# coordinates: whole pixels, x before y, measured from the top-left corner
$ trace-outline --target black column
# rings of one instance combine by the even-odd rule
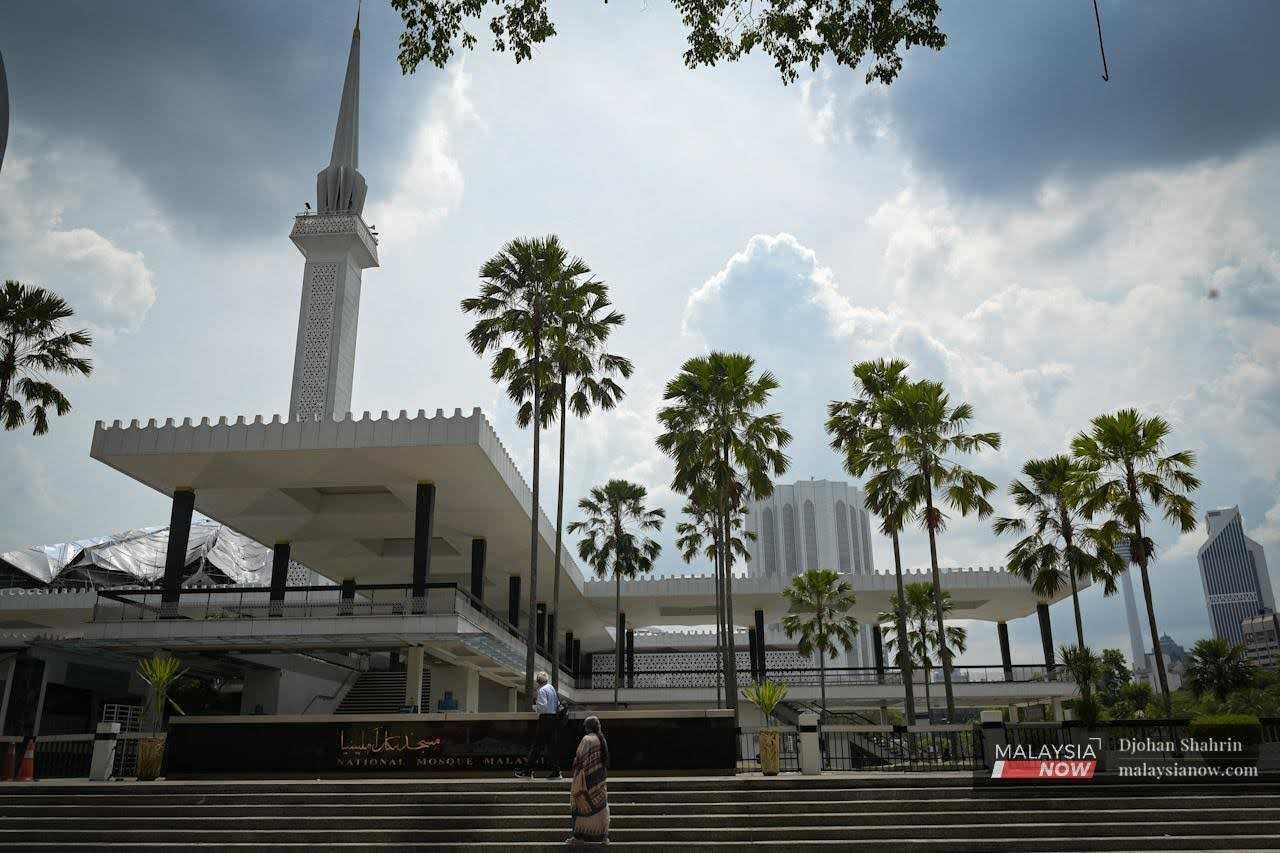
[[[1037,614],[1039,621],[1045,664],[1048,672],[1052,673],[1055,663],[1052,630],[1048,604],[1037,604]]]
[[[1004,675],[1004,679],[1007,683],[1013,681],[1013,673],[1011,661],[1009,640],[1007,623],[1002,621],[997,624],[999,644]]]
[[[356,587],[355,580],[350,578],[341,580],[340,590],[339,615],[350,615],[352,611]]]
[[[518,575],[509,576],[509,596],[507,620],[513,628],[519,630],[520,599],[521,579]]]
[[[269,616],[283,616],[283,604],[287,583],[291,549],[290,542],[274,544],[270,583],[269,604]]]
[[[546,603],[539,602],[536,606],[536,647],[541,650],[545,651],[546,625],[547,620]]]
[[[617,615],[615,649],[615,674],[616,684],[620,687],[624,685],[622,680],[624,669],[623,656],[622,654],[625,641],[626,625],[626,619],[625,612],[618,611]]]
[[[487,545],[485,538],[472,539],[471,550],[471,570],[470,587],[471,593],[478,601],[483,602],[484,598],[485,568]]]
[[[767,644],[763,610],[755,610],[754,619],[757,636],[757,649],[758,659],[756,667],[759,679],[763,682],[767,677]]]
[[[875,625],[873,631],[873,648],[874,662],[876,670],[877,683],[884,683],[885,677],[885,664],[884,659],[883,636],[880,625]]]
[[[759,657],[758,641],[755,627],[748,627],[748,633],[750,672],[752,681],[759,681],[758,667]]]
[[[418,613],[425,612],[427,584],[430,576],[431,548],[433,536],[434,510],[436,495],[436,486],[431,483],[417,483],[414,519],[414,537],[411,596],[413,600],[413,612]]]
[[[627,679],[626,683],[628,687],[634,687],[635,679],[635,638],[634,629],[628,629],[626,633],[626,667]]]
[[[566,632],[563,659],[566,666],[571,666],[574,637],[573,632]]]
[[[558,667],[559,653],[557,638],[556,615],[552,612],[548,612],[546,618],[546,627],[544,638],[546,646],[544,651],[545,655],[554,665]]]
[[[182,580],[185,568],[195,496],[193,489],[176,490],[173,496],[165,566],[162,584],[162,617],[169,618],[176,616],[176,606],[179,599]],[[168,609],[163,605],[175,605]]]
[[[575,639],[570,650],[570,664],[575,681],[582,675],[581,665],[581,643],[580,639]]]

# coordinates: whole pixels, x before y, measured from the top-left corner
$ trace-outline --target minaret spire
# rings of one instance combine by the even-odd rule
[[[322,213],[343,212],[362,213],[368,186],[358,170],[359,138],[359,119],[360,11],[359,7],[352,35],[348,61],[329,166],[317,175],[317,209]]]

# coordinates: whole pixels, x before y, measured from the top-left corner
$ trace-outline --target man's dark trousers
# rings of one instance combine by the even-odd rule
[[[556,714],[539,714],[534,742],[531,748],[526,761],[526,772],[532,774],[535,770],[535,757],[541,756],[545,761],[547,772],[559,772],[559,753],[557,748],[558,718]]]

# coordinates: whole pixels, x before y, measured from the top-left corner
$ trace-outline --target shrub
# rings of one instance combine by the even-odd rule
[[[1198,717],[1190,722],[1189,735],[1196,740],[1235,740],[1247,746],[1257,746],[1262,740],[1262,728],[1259,719],[1255,716],[1243,714],[1221,714]]]

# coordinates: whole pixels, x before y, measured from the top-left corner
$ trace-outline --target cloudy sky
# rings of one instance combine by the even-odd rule
[[[972,460],[975,468],[1005,485],[1028,456],[1058,453],[1091,416],[1127,405],[1168,417],[1175,426],[1173,448],[1197,451],[1203,480],[1198,509],[1239,503],[1248,529],[1280,561],[1280,103],[1272,90],[1280,68],[1270,37],[1280,25],[1280,6],[1267,2],[1101,2],[1112,81],[1103,83],[1090,3],[943,2],[944,52],[913,52],[893,88],[864,86],[861,73],[826,67],[785,88],[764,56],[709,71],[683,68],[680,20],[666,2],[554,4],[559,35],[524,65],[484,50],[403,78],[396,62],[399,16],[374,0],[363,11],[362,171],[370,184],[366,218],[382,231],[382,268],[365,274],[353,408],[359,411],[482,407],[527,470],[530,441],[466,344],[458,301],[476,289],[478,265],[511,237],[555,232],[608,282],[628,321],[614,342],[638,366],[620,410],[571,424],[569,495],[616,475],[642,481],[675,516],[669,466],[653,446],[662,386],[686,357],[713,347],[749,351],[783,383],[776,403],[794,434],[791,476],[842,478],[820,427],[826,402],[848,394],[851,361],[897,355],[975,406],[977,427],[1003,432],[1005,447]],[[87,458],[95,419],[275,414],[287,409],[302,262],[286,235],[327,160],[354,10],[353,2],[48,2],[8,4],[0,17],[0,38],[12,94],[13,128],[0,183],[0,274],[61,291],[96,333],[94,377],[66,383],[76,408],[41,439],[11,432],[0,439],[0,550],[167,521],[167,501]],[[1156,526],[1155,600],[1162,628],[1186,645],[1209,631],[1194,555],[1203,538]],[[986,523],[954,518],[940,545],[944,565],[996,565],[1007,548]],[[1084,594],[1090,641],[1126,648],[1122,602]],[[992,626],[975,624],[967,663],[998,660]],[[1012,626],[1017,658],[1037,659],[1035,619]],[[909,564],[926,565],[928,545],[916,534],[905,542]],[[1056,636],[1070,637],[1070,604],[1052,609]],[[686,570],[668,546],[661,572]],[[877,567],[892,567],[888,547],[877,546]]]

